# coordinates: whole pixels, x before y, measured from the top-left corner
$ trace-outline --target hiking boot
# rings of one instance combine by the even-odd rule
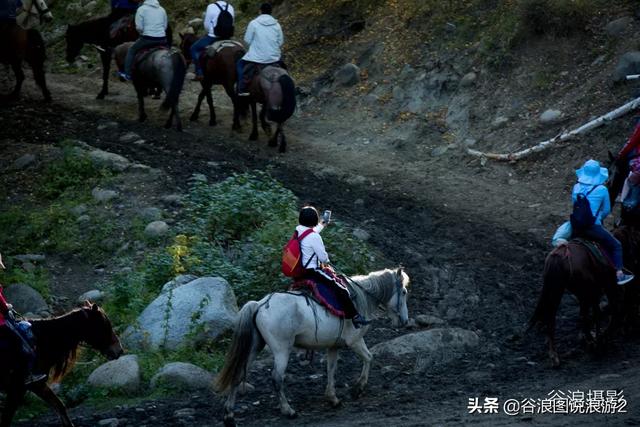
[[[352,319],[352,321],[354,328],[358,329],[362,326],[365,326],[371,323],[371,321],[366,319],[359,314],[356,314]]]
[[[127,74],[125,72],[119,71],[118,70],[118,75],[122,82],[123,81],[131,81],[131,77]]]
[[[627,274],[623,274],[620,276],[618,276],[617,280],[617,284],[620,285],[624,285],[628,283],[634,279],[634,275]]]
[[[246,97],[250,96],[250,93],[246,92],[241,92],[237,94],[237,96],[242,97]]]
[[[193,81],[195,81],[199,82],[203,81],[204,77],[204,76],[200,74],[196,74],[193,79]]]
[[[47,375],[43,374],[30,374],[25,378],[24,385],[28,386],[31,385],[38,383],[47,379]]]

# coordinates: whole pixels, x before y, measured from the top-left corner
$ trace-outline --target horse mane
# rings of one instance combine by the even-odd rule
[[[53,381],[62,378],[73,368],[78,356],[78,348],[84,336],[87,314],[87,308],[79,308],[63,315],[46,319],[32,320],[33,330],[37,345],[37,358],[36,365],[46,373],[50,373]]]
[[[393,296],[396,289],[395,285],[396,275],[396,271],[389,269],[373,272],[365,276],[355,276],[351,279],[360,286],[351,285],[350,291],[354,296],[357,308],[361,315],[368,318],[377,311],[380,303],[389,301]],[[406,285],[403,277],[403,286]]]

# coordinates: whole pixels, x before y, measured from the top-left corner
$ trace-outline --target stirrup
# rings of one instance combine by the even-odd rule
[[[47,379],[47,375],[45,374],[32,374],[30,375],[29,375],[25,378],[24,385],[27,386],[39,383]]]

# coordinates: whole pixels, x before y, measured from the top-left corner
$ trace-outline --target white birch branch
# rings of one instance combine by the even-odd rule
[[[471,149],[467,149],[467,153],[472,156],[495,160],[508,161],[515,161],[523,158],[533,153],[541,151],[558,142],[569,140],[574,138],[579,135],[586,133],[606,123],[626,114],[640,106],[640,97],[639,97],[610,112],[595,119],[575,129],[568,132],[564,132],[548,140],[541,142],[534,146],[517,152],[500,154],[483,152]]]

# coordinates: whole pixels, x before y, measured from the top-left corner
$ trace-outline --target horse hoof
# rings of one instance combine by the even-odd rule
[[[217,121],[213,120],[210,120],[209,122],[209,126],[215,126],[217,125]]]
[[[232,416],[225,416],[223,420],[224,426],[227,427],[236,427],[236,423],[234,417]]]
[[[145,122],[147,117],[145,116],[140,116],[138,120],[140,123]]]
[[[351,395],[353,399],[358,399],[362,394],[364,390],[362,387],[358,386],[354,386],[351,390]]]
[[[341,406],[342,405],[342,401],[340,399],[334,398],[336,399],[331,399],[329,402],[332,408],[336,408]]]
[[[287,418],[292,419],[294,419],[298,417],[298,416],[297,412],[296,412],[292,410],[290,413],[286,414]]]
[[[257,134],[252,133],[249,137],[249,140],[252,141],[257,141],[258,139],[258,138]]]
[[[49,103],[52,102],[52,98],[50,94],[46,94],[44,97],[44,101],[45,103]]]
[[[280,146],[279,151],[279,153],[284,153],[286,152],[286,148],[282,146]]]
[[[270,139],[268,142],[268,146],[272,147],[276,147],[278,145],[276,140],[274,139]]]
[[[198,120],[198,116],[196,115],[191,115],[189,120],[193,122],[197,121]]]
[[[103,93],[99,93],[96,98],[96,99],[101,100],[103,100],[105,98],[105,94]]]

